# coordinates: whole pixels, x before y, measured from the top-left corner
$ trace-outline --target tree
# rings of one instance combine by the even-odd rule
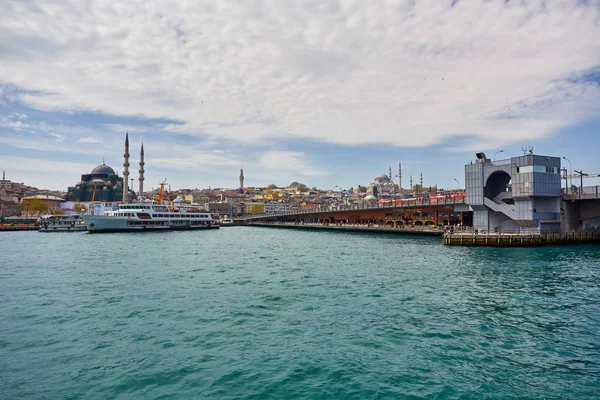
[[[315,186],[310,190],[317,191],[318,191],[317,187]]]
[[[23,199],[21,202],[21,212],[27,215],[31,215],[36,214],[38,215],[48,213],[50,209],[49,205],[38,199]]]
[[[291,183],[290,183],[289,187],[293,188],[297,188],[300,184],[299,182],[295,181]]]
[[[422,185],[418,184],[414,184],[413,187],[413,191],[418,192],[423,192],[423,188]]]
[[[268,189],[278,189],[278,186],[274,184],[270,184],[267,188]]]
[[[297,191],[302,192],[304,192],[308,190],[308,187],[304,184],[299,184],[297,187]]]
[[[78,214],[85,214],[87,211],[87,207],[83,204],[78,202],[76,203],[75,203],[72,210]]]
[[[358,193],[365,193],[367,192],[367,188],[365,186],[359,185],[357,189]]]

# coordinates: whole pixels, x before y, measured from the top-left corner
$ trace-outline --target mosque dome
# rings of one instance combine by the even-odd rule
[[[116,175],[114,170],[109,166],[103,163],[103,164],[96,166],[91,172],[92,175]]]
[[[363,199],[366,201],[371,201],[376,200],[378,199],[374,196],[372,195],[368,195]]]

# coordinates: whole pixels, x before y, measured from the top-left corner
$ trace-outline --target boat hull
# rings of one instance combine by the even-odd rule
[[[87,227],[85,225],[75,226],[53,226],[49,225],[51,226],[44,226],[42,227],[37,231],[42,232],[82,232],[87,230]]]

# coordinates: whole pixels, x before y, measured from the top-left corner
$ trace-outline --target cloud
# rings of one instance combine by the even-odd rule
[[[280,151],[270,151],[262,153],[258,161],[259,166],[266,169],[282,172],[281,171],[291,172],[303,176],[310,176],[314,177],[325,176],[326,172],[311,165],[309,161],[306,160],[306,156],[303,152]]]
[[[83,137],[85,138],[80,138],[78,141],[81,143],[99,143],[98,139],[97,139],[93,137]]]
[[[90,171],[95,166],[87,163],[64,162],[45,159],[0,155],[0,164],[11,167],[6,168],[7,178],[17,182],[24,182],[25,184],[37,187],[41,189],[65,190],[68,186],[72,186],[80,180],[80,174]]]
[[[66,140],[68,138],[64,135],[59,134],[52,132],[48,134],[56,140],[62,142]]]
[[[13,96],[30,107],[73,114],[85,110],[111,115],[174,120],[182,123],[164,127],[165,134],[185,134],[249,144],[292,138],[352,145],[379,143],[401,147],[429,146],[460,137],[481,148],[544,137],[561,128],[580,122],[600,113],[600,86],[593,80],[582,79],[600,67],[600,8],[597,1],[516,2],[461,1],[455,4],[435,0],[414,2],[360,2],[325,0],[319,2],[225,1],[217,2],[128,1],[94,2],[66,1],[59,4],[33,0],[7,3],[0,19],[0,75],[4,83],[23,89]],[[111,131],[134,130],[135,126],[108,124]]]

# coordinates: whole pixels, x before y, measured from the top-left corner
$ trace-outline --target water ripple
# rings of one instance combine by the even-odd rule
[[[4,256],[0,271],[0,392],[3,398],[171,397],[188,398],[568,398],[597,398],[600,374],[600,247],[592,246],[531,249],[446,248],[437,239],[338,232],[301,232],[251,228],[231,228],[213,232],[171,232],[159,235],[116,234],[112,235],[14,233],[4,234],[0,249]]]

